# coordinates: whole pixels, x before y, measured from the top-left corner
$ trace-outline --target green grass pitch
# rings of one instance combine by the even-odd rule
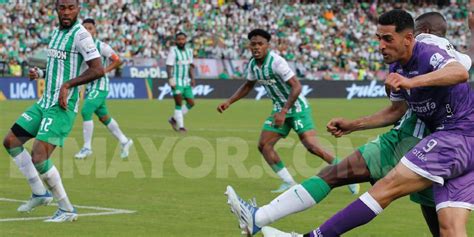
[[[40,220],[17,219],[49,216],[55,211],[55,206],[41,207],[29,214],[20,214],[15,211],[19,204],[6,199],[25,200],[31,195],[28,186],[3,148],[0,152],[2,159],[0,163],[0,236],[212,236],[240,236],[236,221],[227,204],[224,194],[226,185],[231,184],[245,200],[255,196],[259,205],[267,203],[276,196],[269,191],[281,184],[264,162],[256,147],[260,130],[271,109],[271,102],[267,100],[258,101],[250,100],[239,101],[223,114],[218,114],[215,107],[223,100],[197,100],[197,106],[184,118],[188,133],[182,136],[171,130],[167,120],[173,111],[174,105],[172,100],[158,101],[141,100],[131,101],[108,101],[109,110],[127,136],[133,138],[135,143],[128,160],[120,160],[119,155],[119,145],[112,135],[94,117],[95,123],[93,146],[94,154],[86,160],[76,160],[72,157],[82,145],[82,120],[79,115],[64,148],[56,150],[52,158],[61,173],[66,190],[74,205],[94,207],[92,209],[78,208],[79,214],[85,214],[90,216],[80,216],[77,222],[60,224],[44,223]],[[336,140],[325,131],[325,126],[330,118],[339,116],[351,118],[369,114],[389,104],[387,99],[367,100],[320,99],[310,101],[313,107],[313,115],[322,144],[342,158],[388,128],[361,132]],[[430,236],[417,205],[404,198],[397,201],[371,223],[355,230],[344,236],[356,237],[381,236],[387,237]],[[306,232],[314,228],[357,197],[350,194],[345,186],[332,191],[326,200],[307,211],[277,221],[273,226],[288,231]],[[278,144],[278,152],[299,182],[314,174],[324,166],[320,159],[306,153],[293,131],[290,136]],[[33,101],[0,101],[0,133],[3,137],[15,120]],[[135,211],[131,213],[109,215],[98,207]],[[470,218],[468,225],[470,235],[474,235],[474,218]],[[366,191],[370,185],[363,184],[360,192]]]

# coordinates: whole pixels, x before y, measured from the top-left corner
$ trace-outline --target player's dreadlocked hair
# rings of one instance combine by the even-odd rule
[[[399,33],[400,32],[406,30],[404,29],[409,29],[413,30],[414,28],[414,21],[412,16],[407,12],[403,10],[395,9],[381,15],[378,20],[378,24],[383,25],[395,25],[395,31]]]

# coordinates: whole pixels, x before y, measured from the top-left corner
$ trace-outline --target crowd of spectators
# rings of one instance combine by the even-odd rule
[[[272,48],[289,61],[293,61],[299,74],[311,79],[312,75],[322,71],[348,72],[358,70],[376,71],[386,69],[377,50],[378,44],[375,35],[377,16],[383,12],[395,8],[403,8],[416,16],[428,11],[439,11],[445,16],[449,24],[448,39],[460,50],[466,49],[469,36],[466,20],[468,12],[466,0],[449,1],[442,6],[430,3],[443,1],[415,1],[415,3],[398,3],[387,1],[371,1],[328,1],[324,3],[311,4],[294,1],[290,3],[281,3],[269,0],[254,1],[242,0],[233,1],[213,0],[175,0],[153,1],[120,0],[116,1],[82,1],[80,18],[94,18],[98,25],[98,38],[108,43],[125,59],[134,57],[157,58],[165,58],[178,30],[186,33],[196,58],[239,59],[247,59],[251,56],[247,46],[247,34],[251,29],[260,28],[269,30],[272,34]],[[53,3],[45,3],[41,1],[26,3],[4,3],[0,0],[0,60],[15,65],[24,65],[27,58],[38,53],[47,46],[49,34],[58,23]]]

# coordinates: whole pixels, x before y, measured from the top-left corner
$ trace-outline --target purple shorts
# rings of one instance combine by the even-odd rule
[[[422,140],[402,158],[401,162],[410,169],[416,173],[434,182],[433,188],[436,206],[437,210],[447,207],[459,207],[474,210],[474,137],[465,136],[445,131],[440,131],[432,134]]]

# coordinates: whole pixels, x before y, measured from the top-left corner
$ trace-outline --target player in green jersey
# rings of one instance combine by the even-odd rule
[[[338,164],[326,167],[316,175],[306,180],[300,185],[295,186],[279,196],[269,203],[259,208],[255,207],[240,210],[236,205],[231,208],[234,213],[243,213],[247,220],[256,224],[243,224],[245,231],[254,234],[259,231],[261,227],[268,225],[277,220],[287,216],[307,209],[321,202],[333,188],[353,182],[369,182],[374,183],[386,176],[398,163],[402,157],[416,145],[419,141],[430,133],[422,121],[416,117],[409,109],[391,130],[379,136],[374,140],[363,145]],[[435,208],[432,187],[410,195],[410,199],[416,203],[420,204],[423,215],[432,235],[436,237],[440,235],[437,213]],[[443,37],[446,33],[447,24],[443,16],[435,11],[419,16],[415,22],[415,28],[421,33],[428,33]],[[446,46],[451,44],[443,38],[433,41],[433,35],[424,35],[419,41],[437,45],[451,54],[460,61],[468,61],[469,64],[462,63],[467,69],[470,65],[470,60],[464,55],[451,48]],[[350,132],[358,129],[364,118],[353,121],[337,118],[328,122],[328,131],[334,131],[334,126],[342,127]],[[263,236],[291,236],[270,227],[262,228]],[[229,185],[227,192],[229,203],[238,203],[241,207],[238,195]],[[247,213],[255,213],[248,217]],[[336,133],[338,137],[343,133]]]
[[[186,132],[184,125],[184,117],[195,104],[194,99],[194,95],[192,89],[195,85],[193,57],[192,49],[186,47],[187,34],[180,32],[176,34],[175,39],[176,46],[170,48],[166,62],[167,67],[168,81],[172,89],[175,105],[174,115],[168,120],[174,130],[182,133]],[[186,106],[183,107],[183,99],[186,100]]]
[[[99,52],[102,58],[102,64],[105,66],[110,59],[110,63],[105,69],[105,75],[99,79],[87,84],[86,91],[85,101],[81,112],[83,120],[83,129],[84,143],[83,148],[74,156],[78,159],[83,159],[92,154],[91,142],[94,126],[92,117],[95,112],[99,119],[119,141],[121,145],[121,159],[128,157],[129,149],[133,143],[133,141],[125,136],[119,127],[118,123],[109,114],[106,104],[106,100],[109,89],[109,80],[107,73],[117,68],[121,65],[121,61],[119,57],[109,45],[101,41],[96,39],[96,27],[94,19],[87,18],[82,23],[95,40],[94,41]]]
[[[317,139],[310,106],[301,92],[301,85],[286,61],[281,57],[275,53],[269,50],[269,43],[271,36],[269,33],[261,29],[257,29],[249,32],[250,47],[253,56],[249,63],[248,68],[247,81],[226,101],[218,106],[218,111],[222,113],[225,110],[233,103],[244,97],[250,92],[257,82],[264,86],[273,103],[273,108],[272,113],[264,123],[259,142],[258,148],[267,162],[278,176],[283,180],[283,184],[274,192],[282,192],[296,184],[296,183],[276,152],[274,146],[281,138],[285,138],[293,128],[298,135],[300,140],[309,152],[318,156],[328,163],[337,163],[337,159],[327,151],[321,147]],[[358,193],[358,184],[350,187],[352,193]]]
[[[21,212],[28,212],[41,205],[48,205],[54,197],[58,202],[58,209],[52,217],[45,221],[50,222],[58,222],[73,221],[77,219],[77,212],[69,200],[62,183],[60,175],[57,169],[49,158],[57,146],[63,146],[64,141],[73,126],[78,107],[79,97],[79,85],[88,83],[103,76],[104,71],[99,54],[91,36],[77,20],[80,9],[78,0],[58,0],[55,5],[59,20],[59,27],[52,32],[47,53],[47,64],[45,70],[31,69],[29,75],[30,79],[37,79],[40,75],[45,77],[45,89],[41,99],[26,110],[16,121],[4,139],[4,146],[12,157],[22,173],[27,179],[32,191],[32,195],[30,200],[17,209]],[[32,138],[36,138],[32,148],[31,155],[22,145]],[[83,61],[87,63],[88,69],[80,74],[80,67]],[[49,188],[49,192],[43,183]]]

